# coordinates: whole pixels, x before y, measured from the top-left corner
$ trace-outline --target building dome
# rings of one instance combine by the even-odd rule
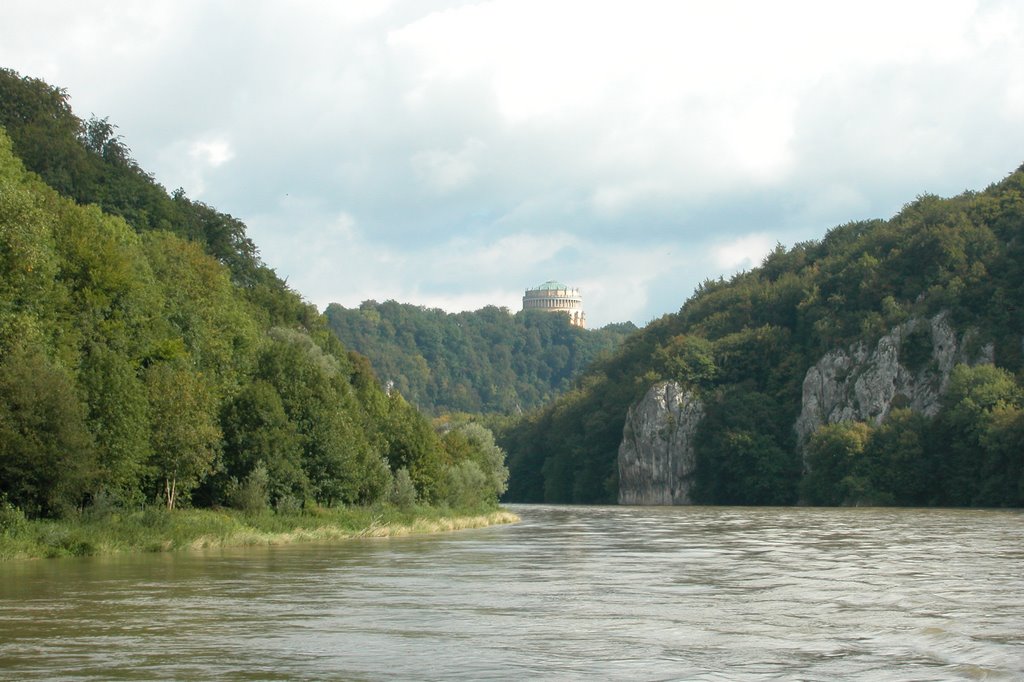
[[[529,291],[539,291],[562,290],[567,290],[570,288],[559,281],[553,280],[549,280],[537,286]]]
[[[527,289],[523,298],[523,310],[535,309],[550,312],[561,312],[569,314],[571,325],[585,328],[585,315],[582,305],[582,296],[579,289],[570,287],[556,280],[549,280],[531,289]]]

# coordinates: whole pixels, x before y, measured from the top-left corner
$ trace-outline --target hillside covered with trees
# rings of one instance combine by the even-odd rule
[[[99,506],[130,509],[152,504],[291,509],[392,500],[471,506],[494,502],[504,489],[507,470],[489,432],[474,424],[448,423],[437,428],[397,393],[386,394],[366,358],[344,348],[312,305],[290,290],[260,259],[241,222],[176,191],[169,194],[138,165],[106,119],[83,121],[72,113],[65,90],[0,69],[0,519],[64,516]]]
[[[775,249],[759,267],[726,280],[705,281],[676,314],[665,315],[628,339],[615,355],[594,363],[565,395],[507,429],[500,440],[509,452],[511,479],[508,500],[613,504],[618,490],[616,460],[627,412],[657,380],[672,379],[701,400],[705,414],[696,433],[695,500],[712,504],[875,504],[1024,506],[1024,167],[987,189],[947,199],[925,194],[908,204],[893,219],[854,222],[831,229],[823,239]],[[801,445],[793,426],[802,409],[802,386],[809,369],[835,349],[870,349],[900,324],[915,330],[940,315],[978,352],[991,350],[991,362],[961,364],[950,373],[938,414],[928,416],[897,403],[881,423],[855,420],[826,424]],[[907,372],[930,372],[932,343],[922,330],[903,334],[898,359]]]
[[[329,326],[347,346],[369,357],[381,380],[392,383],[410,402],[431,413],[458,412],[516,414],[539,407],[567,388],[571,380],[598,357],[609,354],[637,329],[632,323],[615,324],[591,331],[572,326],[567,315],[529,310],[511,314],[507,309],[490,306],[471,312],[453,313],[390,301],[367,301],[353,310],[332,303],[324,312]]]

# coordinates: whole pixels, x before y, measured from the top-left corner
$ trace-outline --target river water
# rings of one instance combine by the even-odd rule
[[[301,545],[117,557],[8,562],[0,565],[0,679],[349,679],[740,680],[744,679],[869,680],[1024,679],[1024,512],[950,510],[566,507],[513,505],[521,524],[413,538],[356,540],[334,545]]]

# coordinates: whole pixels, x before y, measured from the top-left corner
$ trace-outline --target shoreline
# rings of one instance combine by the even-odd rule
[[[442,533],[515,523],[521,519],[505,509],[491,512],[472,515],[458,515],[444,516],[434,519],[419,517],[410,523],[395,523],[373,524],[361,530],[352,531],[334,525],[324,525],[311,529],[298,528],[294,530],[282,532],[242,531],[228,538],[205,536],[198,537],[186,548],[192,550],[225,547],[264,546],[341,541],[368,538],[385,538]]]
[[[472,529],[519,522],[518,516],[502,508],[461,512],[425,507],[404,511],[393,508],[353,508],[318,509],[313,513],[280,515],[268,511],[254,516],[233,510],[188,509],[170,512],[154,509],[100,519],[26,521],[18,527],[0,532],[0,562],[65,557],[104,556],[121,554],[190,551],[217,548],[279,545],[321,542],[340,542],[352,539],[402,537]]]

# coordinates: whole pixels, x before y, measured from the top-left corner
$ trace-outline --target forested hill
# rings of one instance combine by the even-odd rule
[[[696,466],[689,480],[695,502],[723,504],[814,504],[1024,505],[1024,422],[1022,380],[1024,333],[1024,167],[987,189],[947,199],[925,194],[908,204],[892,219],[848,223],[828,231],[823,239],[774,250],[759,267],[724,281],[706,281],[676,314],[667,315],[630,337],[613,357],[594,363],[566,395],[531,415],[503,434],[512,472],[508,497],[514,500],[573,502],[615,502],[619,488],[617,456],[628,412],[659,380],[677,381],[693,413],[702,415],[691,439]],[[824,407],[831,409],[821,427],[799,442],[797,420],[805,431],[821,420]],[[877,386],[883,363],[892,376],[887,385]],[[956,365],[946,340],[958,344]],[[805,395],[805,377],[815,370]]]
[[[465,506],[494,501],[504,488],[506,473],[500,452],[480,426],[454,424],[439,432],[398,394],[386,395],[365,357],[346,351],[317,312],[263,264],[242,223],[177,191],[170,195],[134,161],[108,121],[76,118],[62,89],[0,69],[0,525],[13,514],[58,516],[98,507],[136,509],[147,504],[297,508],[342,503],[370,503],[389,496]]]
[[[591,331],[571,326],[568,316],[540,311],[521,311],[513,315],[506,309],[491,306],[472,312],[453,313],[390,301],[367,301],[354,310],[332,303],[325,312],[330,327],[347,346],[369,357],[382,380],[389,381],[410,401],[433,414],[453,411],[512,414],[538,407],[568,387],[569,381],[597,358],[611,353],[636,327],[631,323],[615,324]]]

